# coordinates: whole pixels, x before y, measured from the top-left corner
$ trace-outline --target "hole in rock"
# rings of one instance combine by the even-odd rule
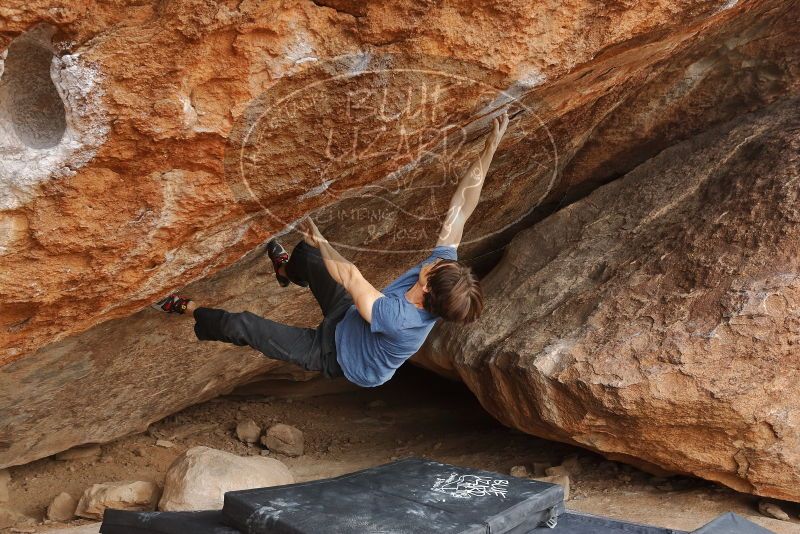
[[[51,75],[51,67],[54,55],[51,39],[53,28],[45,26],[38,26],[12,41],[8,46],[0,80],[0,121],[10,124],[19,141],[30,148],[41,149],[53,147],[59,144],[66,129],[66,114],[64,105]]]

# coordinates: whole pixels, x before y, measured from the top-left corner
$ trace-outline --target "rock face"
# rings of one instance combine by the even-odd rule
[[[294,477],[283,463],[273,458],[251,457],[242,457],[206,447],[198,446],[190,449],[176,459],[167,472],[163,494],[158,507],[163,511],[185,511],[215,509],[222,509],[225,492],[239,490],[290,484],[294,482]]]
[[[435,333],[420,356],[434,368],[460,376],[492,414],[506,424],[534,434],[587,447],[613,458],[715,480],[741,491],[800,502],[800,398],[790,393],[800,390],[800,162],[800,102],[790,99],[671,147],[624,176],[515,236],[500,264],[484,280],[487,313],[471,328],[444,326]]]
[[[379,286],[422,256],[431,245],[459,173],[479,149],[492,113],[509,103],[514,118],[490,172],[481,204],[470,223],[461,255],[481,264],[519,229],[603,183],[614,179],[676,142],[798,90],[797,1],[666,0],[622,6],[584,0],[554,9],[550,3],[509,0],[487,4],[466,0],[446,4],[401,2],[353,4],[303,1],[277,10],[269,3],[192,0],[145,1],[127,5],[95,1],[11,0],[0,11],[0,153],[0,415],[0,467],[28,462],[83,443],[99,443],[146,428],[148,424],[193,403],[202,402],[266,372],[297,373],[244,348],[194,341],[190,322],[162,317],[144,306],[176,287],[203,303],[257,313],[296,324],[312,325],[319,317],[308,291],[278,289],[256,247],[306,213],[314,213],[323,232]]]
[[[0,503],[3,503],[9,501],[9,491],[8,486],[11,480],[10,473],[6,470],[0,470]]]

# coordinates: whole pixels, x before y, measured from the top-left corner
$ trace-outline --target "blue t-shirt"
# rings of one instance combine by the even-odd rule
[[[436,246],[429,257],[407,271],[382,290],[383,295],[374,302],[372,309],[372,320],[370,324],[362,318],[355,305],[351,305],[335,329],[335,336],[337,359],[347,379],[363,388],[381,385],[392,377],[397,368],[418,351],[437,320],[437,316],[417,307],[405,298],[405,294],[418,280],[421,267],[437,258],[457,260],[456,248],[451,246]]]

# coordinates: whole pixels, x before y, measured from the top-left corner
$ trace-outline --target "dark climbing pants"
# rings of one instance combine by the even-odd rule
[[[301,241],[293,250],[286,268],[287,277],[294,283],[307,283],[321,308],[325,318],[316,329],[289,326],[266,319],[249,312],[233,313],[218,309],[200,307],[194,311],[195,325],[194,329],[198,339],[226,342],[241,346],[250,346],[268,357],[293,363],[311,371],[321,371],[325,376],[334,377],[344,375],[336,359],[335,340],[335,328],[353,302],[346,290],[331,277],[324,264],[319,250]]]

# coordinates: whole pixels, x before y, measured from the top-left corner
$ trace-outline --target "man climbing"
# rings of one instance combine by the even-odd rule
[[[198,339],[228,342],[241,346],[248,345],[269,357],[298,364],[308,370],[319,371],[329,377],[342,376],[362,387],[378,386],[391,378],[398,367],[418,351],[438,318],[463,323],[473,322],[482,312],[483,298],[479,282],[468,266],[458,262],[456,250],[461,240],[465,223],[477,205],[490,163],[508,124],[508,114],[495,119],[480,157],[471,166],[455,191],[436,245],[429,257],[407,271],[381,291],[372,286],[354,265],[340,255],[323,236],[310,218],[304,219],[299,228],[304,237],[293,250],[291,258],[276,240],[269,241],[267,253],[275,268],[277,280],[284,287],[291,283],[310,288],[325,317],[317,329],[288,326],[258,316],[249,312],[235,313],[200,306],[189,298],[170,295],[153,306],[163,312],[191,315],[195,321],[194,331]]]

